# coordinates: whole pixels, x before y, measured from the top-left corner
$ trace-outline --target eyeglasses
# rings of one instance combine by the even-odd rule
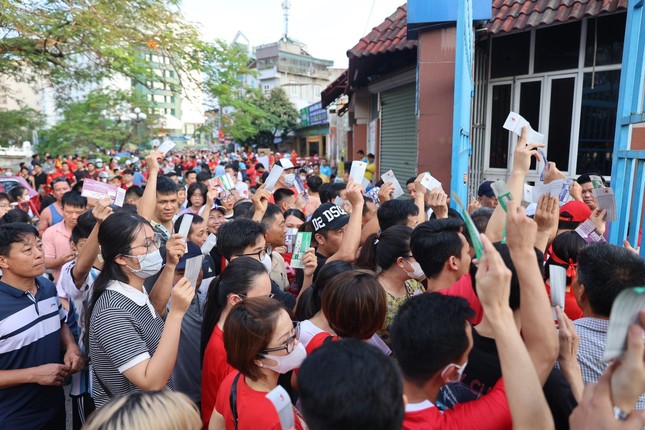
[[[131,248],[130,247],[130,251],[136,248],[141,247],[145,247],[147,251],[153,245],[155,249],[159,249],[161,245],[161,238],[155,234],[154,236],[150,237],[146,237],[145,243],[142,245],[138,245]]]
[[[300,333],[300,321],[293,321],[294,334],[288,338],[286,342],[282,346],[267,348],[261,351],[263,353],[275,352],[279,351],[284,350],[289,354],[293,351],[296,345],[296,341],[299,337]]]
[[[236,255],[236,257],[247,256],[257,256],[258,260],[262,261],[267,254],[271,254],[272,250],[272,246],[271,245],[267,245],[266,247],[258,252],[255,253],[241,254]]]
[[[7,209],[5,208],[10,208],[11,206],[11,204],[6,203],[2,203],[1,205],[0,203],[0,208]]]

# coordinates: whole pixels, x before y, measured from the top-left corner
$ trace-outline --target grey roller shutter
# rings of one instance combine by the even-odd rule
[[[389,90],[381,92],[381,123],[380,146],[380,174],[384,173],[391,169],[403,188],[408,178],[416,176],[417,164],[417,123],[415,114],[416,98],[416,87],[414,83]]]

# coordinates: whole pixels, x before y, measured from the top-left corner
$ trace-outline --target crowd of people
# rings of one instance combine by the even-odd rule
[[[394,186],[378,179],[374,154],[356,154],[368,164],[363,185],[349,179],[349,166],[333,166],[320,156],[304,161],[295,154],[256,154],[252,152],[180,151],[107,159],[38,155],[15,172],[28,184],[0,194],[0,421],[5,429],[66,429],[64,384],[70,384],[72,429],[408,429],[633,429],[645,427],[644,313],[629,329],[624,355],[609,363],[603,360],[612,305],[621,290],[642,285],[645,263],[635,248],[585,240],[575,229],[589,220],[602,235],[610,228],[592,193],[589,174],[570,183],[568,203],[546,193],[528,215],[521,202],[532,158],[539,158],[539,145],[527,141],[526,129],[515,149],[508,187],[513,199],[500,205],[489,180],[480,185],[465,214],[450,207],[450,198],[442,188],[425,189],[422,174],[405,181],[406,195],[393,199]],[[83,185],[89,178],[125,189],[123,204],[83,196]],[[550,275],[556,266],[566,269],[565,306],[552,309]],[[294,263],[294,232],[311,234],[312,244]],[[546,166],[544,183],[565,178],[552,162]],[[270,192],[265,182],[275,165],[284,169]],[[197,281],[189,279],[195,257],[201,262]],[[282,404],[270,400],[277,389],[289,394]],[[467,229],[466,215],[473,219],[476,229]],[[181,228],[191,216],[187,234]]]

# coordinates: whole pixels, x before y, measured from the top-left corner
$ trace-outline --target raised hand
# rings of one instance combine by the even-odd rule
[[[175,285],[172,289],[170,300],[170,312],[176,312],[183,314],[187,311],[192,301],[195,294],[195,290],[188,279],[183,276]]]
[[[529,131],[527,127],[523,127],[522,134],[514,150],[513,171],[526,174],[530,168],[531,158],[534,155],[538,160],[542,160],[536,148],[543,148],[544,144],[528,143],[528,133]]]

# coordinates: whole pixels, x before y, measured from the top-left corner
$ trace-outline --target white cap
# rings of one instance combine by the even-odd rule
[[[280,162],[281,167],[282,167],[285,169],[291,169],[295,168],[295,167],[289,158],[283,158],[279,160]]]

